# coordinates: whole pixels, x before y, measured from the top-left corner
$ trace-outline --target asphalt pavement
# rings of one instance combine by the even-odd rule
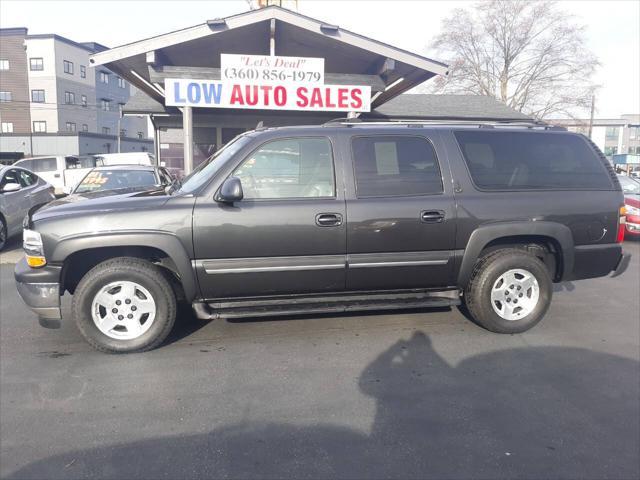
[[[640,473],[640,242],[624,245],[635,254],[625,275],[558,285],[550,310],[543,322],[527,333],[511,336],[488,333],[472,323],[456,308],[356,315],[200,321],[184,310],[167,345],[146,354],[112,356],[92,351],[69,320],[58,330],[44,330],[19,299],[13,283],[13,256],[3,253],[0,262],[0,477],[9,479],[146,478],[585,478],[638,479]],[[64,298],[65,316],[69,316],[69,297]]]

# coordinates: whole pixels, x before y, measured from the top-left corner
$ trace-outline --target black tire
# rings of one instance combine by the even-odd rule
[[[6,224],[2,215],[0,215],[0,251],[1,251],[5,248],[8,238],[8,232]]]
[[[78,328],[88,343],[98,350],[107,353],[130,353],[147,351],[157,347],[164,341],[174,325],[176,314],[176,298],[173,289],[159,268],[147,261],[141,259],[128,257],[119,257],[102,262],[89,271],[81,280],[74,293],[72,304],[72,314]],[[91,309],[93,299],[104,286],[117,281],[127,281],[134,282],[145,288],[153,297],[156,311],[154,320],[149,329],[137,338],[129,339],[118,339],[112,338],[101,331],[93,321]]]
[[[552,280],[548,269],[540,259],[523,249],[507,248],[494,251],[478,260],[464,294],[464,298],[467,309],[473,318],[479,325],[488,330],[497,333],[513,334],[527,331],[537,324],[545,315],[549,307],[552,297]],[[539,292],[538,302],[530,313],[523,317],[515,320],[508,320],[499,315],[492,306],[491,293],[495,283],[504,273],[514,269],[524,269],[531,273],[538,282]]]

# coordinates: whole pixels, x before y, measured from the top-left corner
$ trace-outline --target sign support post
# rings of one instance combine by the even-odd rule
[[[186,106],[182,108],[183,125],[184,169],[185,176],[193,171],[193,114],[191,106]]]

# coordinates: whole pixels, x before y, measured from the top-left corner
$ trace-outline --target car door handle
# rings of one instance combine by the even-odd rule
[[[55,173],[57,174],[54,174],[54,178],[60,178],[61,175],[59,173]]]
[[[334,226],[338,226],[342,225],[342,215],[337,213],[321,213],[316,215],[315,219],[316,225],[323,227]]]
[[[445,212],[440,210],[428,210],[421,212],[421,221],[424,223],[441,223],[445,218]]]

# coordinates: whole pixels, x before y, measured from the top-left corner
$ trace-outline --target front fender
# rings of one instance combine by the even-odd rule
[[[518,221],[484,225],[478,228],[471,234],[463,255],[458,275],[458,286],[465,287],[470,279],[475,264],[481,252],[490,242],[502,238],[518,236],[537,236],[547,237],[557,242],[561,250],[561,274],[562,278],[573,271],[575,258],[573,237],[570,229],[566,226],[559,223],[543,221]]]
[[[192,301],[197,295],[197,285],[195,276],[187,250],[177,236],[161,231],[129,231],[127,232],[100,232],[78,236],[64,238],[57,242],[50,256],[51,263],[61,263],[72,254],[78,251],[83,250],[110,247],[152,247],[161,250],[173,261],[177,268],[185,295],[187,301]]]

